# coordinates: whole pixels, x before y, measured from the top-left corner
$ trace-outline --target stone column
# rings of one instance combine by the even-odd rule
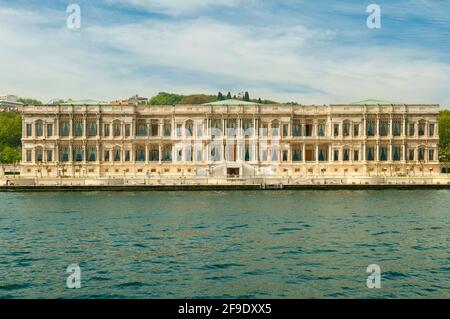
[[[3,165],[0,165],[0,178],[4,178],[5,177],[5,173]]]
[[[306,163],[306,146],[305,142],[302,146],[302,159],[303,163]]]
[[[162,145],[163,144],[159,143],[159,164],[162,164]]]

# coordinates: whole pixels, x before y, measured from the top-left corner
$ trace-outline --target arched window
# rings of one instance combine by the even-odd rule
[[[147,135],[147,125],[145,121],[146,120],[138,120],[137,122],[136,131],[136,135],[140,137],[148,136]]]
[[[113,151],[113,158],[114,162],[120,162],[121,160],[121,149],[119,148],[115,148]]]
[[[368,147],[366,151],[366,157],[368,161],[374,161],[374,148],[372,147]]]
[[[425,161],[425,148],[421,147],[420,149],[419,147],[418,154],[418,160],[421,161]]]
[[[272,122],[271,127],[271,131],[272,137],[279,137],[280,135],[280,125],[279,121],[276,120]]]
[[[393,148],[393,152],[392,157],[393,155],[393,161],[400,161],[401,159],[401,148],[398,146],[394,146]]]
[[[80,146],[75,146],[73,152],[73,157],[74,161],[78,162],[82,162],[83,160],[83,148]]]
[[[425,134],[425,130],[426,122],[424,120],[420,120],[422,121],[419,121],[418,132],[419,136],[424,136]]]
[[[88,135],[91,136],[96,136],[97,134],[97,123],[94,121],[92,121],[88,123]]]
[[[83,124],[82,120],[76,120],[75,123],[75,135],[76,137],[80,137],[83,136]]]
[[[88,150],[88,160],[89,162],[93,162],[97,161],[97,151],[96,147],[89,147]]]
[[[157,145],[152,145],[149,156],[151,162],[158,162],[159,160],[159,146]]]
[[[64,137],[68,137],[70,133],[70,125],[69,121],[62,121],[60,124],[60,135]]]
[[[350,122],[347,120],[346,119],[343,123],[343,136],[347,137],[350,136]]]
[[[188,137],[192,137],[193,135],[193,122],[194,121],[190,120],[186,122],[185,127],[185,136]]]
[[[113,131],[114,137],[120,137],[121,135],[121,122],[118,120],[117,120],[113,122]]]
[[[170,145],[165,145],[163,148],[163,156],[162,158],[163,162],[172,162],[172,146]]]
[[[138,147],[136,150],[136,161],[141,162],[145,162],[146,157],[145,156],[145,148],[141,147]]]
[[[37,137],[41,137],[43,136],[44,126],[42,121],[40,120],[39,119],[36,123],[36,135]]]
[[[349,161],[350,159],[350,150],[347,148],[346,147],[343,151],[343,161]]]
[[[64,162],[68,162],[69,160],[69,148],[65,146],[63,146],[62,148],[61,146],[60,153],[60,161]]]
[[[388,157],[388,151],[387,147],[380,147],[380,151],[379,158],[380,161],[387,161]]]
[[[35,150],[35,161],[38,162],[43,162],[43,149],[41,147],[37,147]]]

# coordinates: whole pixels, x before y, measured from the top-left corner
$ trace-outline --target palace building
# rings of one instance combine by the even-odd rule
[[[23,111],[23,154],[21,166],[21,175],[31,177],[90,177],[215,176],[242,178],[260,176],[367,176],[387,175],[391,176],[439,174],[438,148],[439,140],[438,123],[439,105],[414,105],[394,104],[378,101],[369,101],[346,105],[265,105],[233,100],[228,100],[202,105],[151,106],[147,105],[117,105],[105,104],[24,106]]]

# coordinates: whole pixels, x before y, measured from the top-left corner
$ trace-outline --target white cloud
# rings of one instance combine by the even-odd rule
[[[450,81],[450,64],[433,60],[431,52],[385,46],[381,47],[365,43],[362,47],[358,45],[340,45],[338,35],[322,30],[311,30],[301,25],[260,27],[239,26],[206,18],[166,22],[149,19],[146,23],[111,26],[95,26],[84,28],[79,32],[68,31],[63,25],[59,28],[42,27],[42,18],[19,11],[7,12],[0,9],[0,39],[5,49],[0,50],[1,68],[0,86],[5,93],[14,93],[46,99],[61,97],[108,99],[121,98],[134,94],[150,95],[162,90],[185,93],[226,91],[234,89],[251,91],[252,96],[257,97],[316,104],[349,102],[369,98],[377,98],[410,103],[441,103],[450,106],[450,95],[448,88]]]
[[[208,8],[213,7],[233,7],[246,2],[245,1],[239,0],[108,0],[108,2],[121,4],[135,6],[147,10],[154,12],[162,13],[172,15],[178,15],[186,13],[191,13]]]

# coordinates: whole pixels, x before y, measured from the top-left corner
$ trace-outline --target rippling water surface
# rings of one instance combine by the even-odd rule
[[[56,193],[0,193],[0,298],[197,298],[201,297],[238,298],[422,298],[450,298],[450,190],[390,191],[216,192]],[[377,263],[382,269],[382,289],[370,291],[366,286],[366,267]],[[82,270],[82,288],[77,290],[66,289],[66,267],[78,263]]]

